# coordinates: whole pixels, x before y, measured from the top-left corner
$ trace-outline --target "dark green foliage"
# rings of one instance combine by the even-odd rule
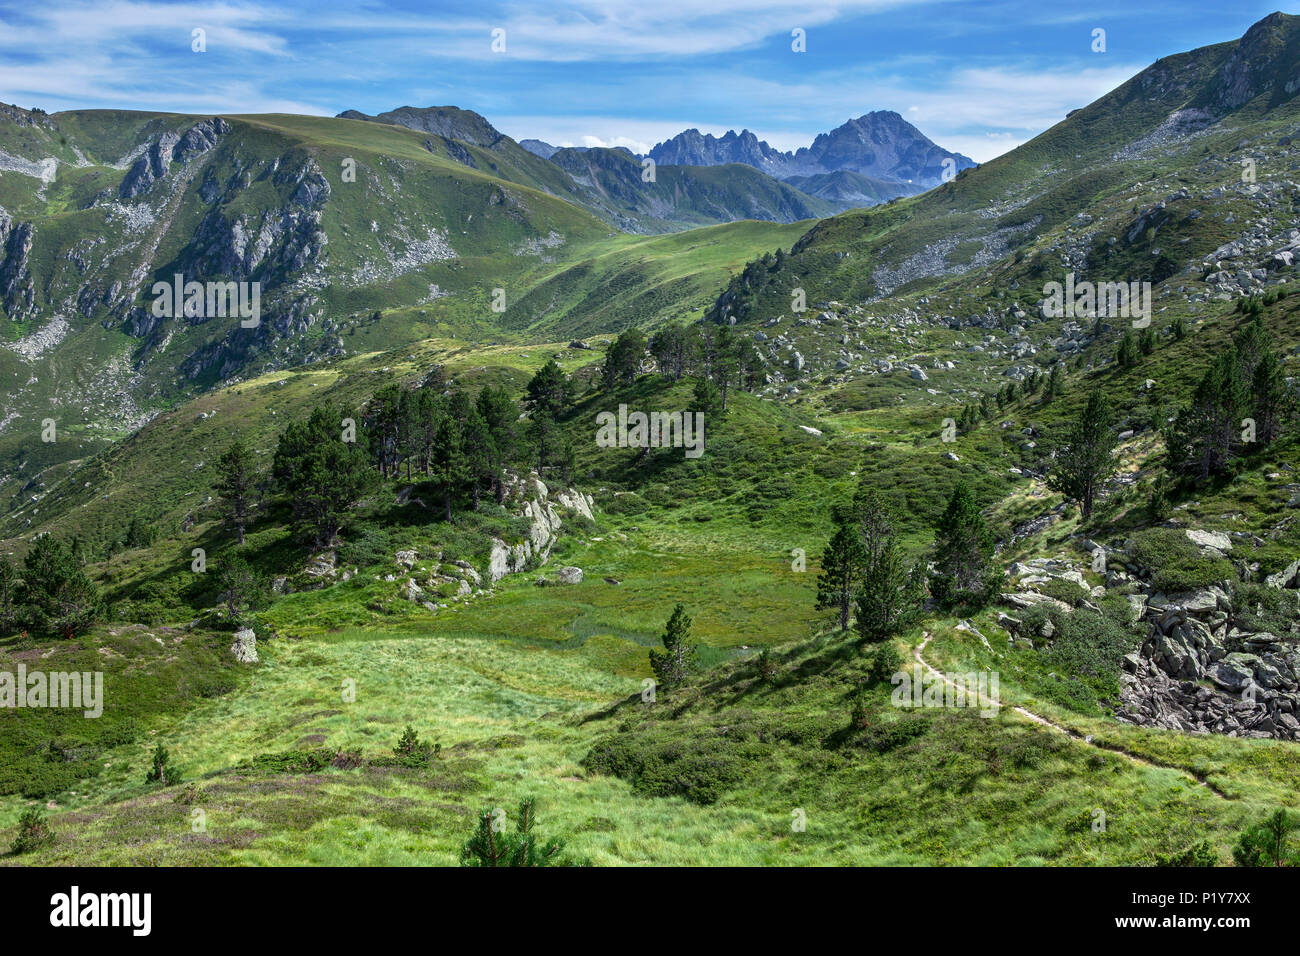
[[[22,593],[22,582],[17,568],[8,556],[0,556],[0,636],[13,633],[18,623]]]
[[[1180,851],[1166,855],[1162,854],[1157,856],[1155,866],[1163,868],[1170,867],[1218,867],[1219,859],[1207,840],[1203,840]]]
[[[10,851],[14,855],[26,853],[53,842],[54,834],[47,822],[45,812],[39,808],[32,807],[24,810],[19,818],[18,831]]]
[[[1179,410],[1173,422],[1164,429],[1170,470],[1198,481],[1227,473],[1236,458],[1253,450],[1253,446],[1267,446],[1278,438],[1294,414],[1294,403],[1283,373],[1281,362],[1272,345],[1272,336],[1258,310],[1246,310],[1250,317],[1239,329],[1231,346],[1217,357],[1196,388],[1190,403]]]
[[[563,842],[558,839],[547,839],[535,833],[535,800],[529,796],[520,802],[516,817],[514,834],[499,830],[494,825],[499,816],[488,808],[481,812],[475,833],[462,848],[461,865],[472,867],[513,867],[580,866],[586,865],[585,861],[570,860],[563,855]]]
[[[940,520],[933,551],[934,571],[930,580],[930,592],[942,607],[952,607],[963,604],[983,606],[996,594],[1001,576],[993,564],[994,540],[969,488],[964,481],[958,483]]]
[[[348,417],[339,409],[318,406],[305,421],[291,424],[280,437],[273,464],[273,475],[296,515],[310,532],[317,546],[330,546],[335,543],[340,529],[353,508],[375,486],[375,475],[369,466],[366,454],[357,442],[344,440],[344,420]]]
[[[596,742],[583,762],[583,767],[593,773],[617,776],[631,783],[636,790],[648,796],[681,796],[697,804],[708,805],[716,802],[724,793],[740,784],[765,749],[760,745],[719,733],[678,734],[671,727],[610,736]]]
[[[755,664],[759,680],[771,684],[779,674],[779,666],[769,649],[765,647],[760,651]]]
[[[653,649],[649,650],[650,663],[659,685],[665,689],[670,689],[681,683],[696,666],[697,654],[695,647],[687,643],[690,637],[691,619],[686,613],[683,605],[679,603],[674,608],[661,639],[664,649],[660,651]]]
[[[1076,681],[1087,686],[1087,697],[1105,700],[1117,697],[1120,689],[1119,680],[1122,657],[1139,646],[1140,640],[1115,613],[1108,613],[1106,609],[1099,613],[1082,608],[1072,613],[1060,615],[1057,621],[1057,632],[1051,645],[1044,655],[1049,666],[1068,681]]]
[[[75,537],[71,542],[44,535],[37,539],[24,558],[22,618],[27,628],[39,634],[69,638],[85,630],[102,616],[103,608],[97,589],[85,572],[81,546]]]
[[[236,440],[219,459],[217,466],[218,476],[214,488],[221,501],[223,519],[227,527],[235,532],[238,544],[242,546],[245,541],[245,530],[251,518],[254,504],[255,487],[258,479],[258,474],[254,457],[248,445],[241,440]]]
[[[182,782],[182,776],[180,771],[171,761],[169,751],[160,743],[156,745],[152,758],[152,766],[145,779],[147,783],[160,783],[164,786],[171,786]]]
[[[846,521],[840,523],[822,555],[820,572],[817,583],[816,608],[821,609],[832,608],[837,612],[840,630],[844,632],[848,630],[850,608],[860,585],[867,558],[857,527]]]
[[[899,673],[904,668],[904,660],[893,641],[884,641],[877,646],[869,675],[872,682],[876,684],[889,684],[894,674]]]
[[[1179,593],[1198,589],[1226,580],[1235,580],[1236,573],[1230,562],[1224,559],[1202,555],[1199,548],[1191,542],[1182,530],[1167,528],[1151,528],[1137,533],[1126,544],[1127,558],[1143,576],[1149,578],[1156,589],[1168,593]]]
[[[602,386],[607,392],[634,383],[647,347],[645,337],[637,329],[628,329],[620,333],[608,351],[602,371]]]
[[[557,419],[565,416],[572,403],[572,382],[553,359],[547,362],[534,376],[527,385],[525,393],[525,404],[532,413],[544,412]]]
[[[1110,411],[1103,392],[1095,388],[1089,395],[1086,405],[1071,426],[1064,441],[1056,450],[1047,481],[1049,487],[1078,502],[1085,520],[1091,515],[1095,499],[1102,485],[1114,473],[1116,466],[1112,453],[1116,443]]]
[[[1291,815],[1284,809],[1278,809],[1266,819],[1249,827],[1242,832],[1232,852],[1236,865],[1244,867],[1291,867],[1300,866],[1300,848],[1295,845],[1294,833],[1300,828],[1300,819]]]
[[[441,753],[441,744],[420,740],[418,734],[411,725],[407,725],[394,750],[396,756],[403,765],[415,767],[427,766],[431,760],[438,758]]]
[[[1141,354],[1139,348],[1130,331],[1126,329],[1121,339],[1117,349],[1116,359],[1121,368],[1133,367],[1138,363]]]
[[[218,598],[225,607],[228,621],[237,627],[244,627],[250,625],[252,613],[264,606],[269,595],[269,590],[264,576],[259,573],[238,553],[230,553],[222,556],[216,570],[216,582]]]
[[[154,524],[137,515],[132,517],[121,543],[122,547],[130,549],[146,548],[153,544],[159,537],[158,529]]]

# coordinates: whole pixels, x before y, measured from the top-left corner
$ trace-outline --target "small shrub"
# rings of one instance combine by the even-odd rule
[[[548,840],[534,833],[535,822],[535,800],[530,797],[522,800],[517,811],[515,832],[511,834],[498,827],[499,814],[488,808],[481,812],[476,831],[462,848],[461,865],[469,867],[514,867],[585,866],[587,861],[568,859],[563,854],[563,841],[556,839]]]
[[[16,855],[29,852],[53,841],[54,835],[46,820],[46,813],[38,808],[28,808],[21,813],[19,820],[18,833],[11,847],[11,852]]]
[[[156,747],[152,757],[152,767],[146,776],[146,783],[160,783],[166,787],[180,783],[182,779],[181,773],[177,767],[170,762],[170,756],[166,748],[160,743]]]

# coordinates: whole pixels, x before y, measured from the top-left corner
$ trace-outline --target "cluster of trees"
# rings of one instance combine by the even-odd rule
[[[98,590],[85,571],[85,556],[78,538],[68,540],[43,535],[36,539],[24,557],[21,570],[7,557],[0,557],[0,633],[12,633],[19,630],[43,636],[70,638],[85,630],[102,617],[104,606]]]
[[[718,411],[726,411],[731,390],[753,391],[763,383],[764,360],[749,339],[736,332],[732,326],[702,322],[687,325],[669,324],[656,331],[646,346],[661,372],[675,382],[685,377],[699,378],[706,385],[704,389],[697,388],[697,401],[704,395],[714,396]],[[618,348],[617,340],[609,355]]]
[[[1011,404],[1021,399],[1040,395],[1042,402],[1047,403],[1060,394],[1064,383],[1062,365],[1058,362],[1046,372],[1037,369],[1021,382],[1011,381],[994,393],[984,393],[979,402],[965,405],[957,420],[960,427],[964,429],[976,427],[982,420],[988,420]]]
[[[504,387],[484,386],[473,399],[465,390],[449,388],[436,370],[414,389],[398,384],[386,385],[371,398],[358,424],[344,408],[326,405],[314,408],[306,419],[290,424],[279,438],[270,473],[271,487],[285,498],[318,547],[332,545],[352,509],[383,480],[402,479],[430,486],[450,521],[456,501],[468,500],[476,510],[485,492],[503,501],[507,471],[512,468],[537,468],[542,474],[559,472],[567,479],[573,470],[574,450],[557,422],[573,408],[573,384],[553,360],[528,383],[522,408]],[[266,481],[248,444],[236,440],[219,459],[215,486],[224,523],[242,545]]]
[[[1181,408],[1164,430],[1169,466],[1172,473],[1202,481],[1228,472],[1236,458],[1275,442],[1296,411],[1280,358],[1258,307],[1246,306],[1248,318],[1238,330],[1231,345],[1219,354],[1198,384],[1188,405]]]
[[[816,607],[836,611],[841,632],[848,632],[851,611],[856,631],[864,643],[878,643],[901,632],[918,618],[928,591],[941,606],[984,605],[995,595],[1001,578],[993,563],[994,540],[967,485],[958,483],[937,528],[929,572],[923,562],[909,563],[898,539],[895,515],[864,477],[850,505],[835,507],[832,513],[836,528],[822,556]]]

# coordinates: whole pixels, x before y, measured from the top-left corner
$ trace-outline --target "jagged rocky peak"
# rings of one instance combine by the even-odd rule
[[[830,132],[819,134],[811,145],[790,153],[775,149],[748,130],[730,131],[720,138],[691,128],[654,147],[649,154],[657,163],[680,165],[717,165],[727,163],[744,163],[782,179],[848,171],[882,180],[933,185],[942,180],[945,160],[951,159],[954,172],[976,165],[968,156],[942,149],[894,111],[875,111],[850,120]]]
[[[145,192],[157,181],[166,176],[172,162],[186,163],[213,148],[221,135],[227,134],[231,128],[220,116],[198,123],[182,135],[169,130],[161,134],[136,161],[124,178],[119,188],[119,197],[125,199],[135,198]]]

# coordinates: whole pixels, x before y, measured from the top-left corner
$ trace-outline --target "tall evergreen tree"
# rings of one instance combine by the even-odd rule
[[[1102,390],[1097,387],[1090,392],[1085,406],[1069,429],[1065,441],[1057,448],[1047,480],[1048,487],[1079,502],[1084,520],[1091,516],[1096,497],[1105,480],[1114,473],[1116,466],[1112,454],[1116,441],[1109,408]]]
[[[70,637],[87,629],[101,616],[103,608],[97,589],[84,570],[84,561],[80,541],[75,538],[68,542],[46,534],[38,538],[24,557],[23,571],[24,597],[23,618],[29,628],[44,635]]]
[[[993,564],[994,540],[968,486],[963,482],[958,482],[938,526],[933,552],[934,570],[930,582],[930,592],[942,606],[949,607],[964,603],[983,604],[989,599],[996,580]]]
[[[217,480],[214,487],[222,503],[223,517],[227,526],[235,531],[238,543],[241,547],[245,541],[245,531],[253,510],[255,489],[258,476],[255,459],[249,446],[243,440],[236,440],[219,459],[217,469]]]
[[[816,602],[817,609],[833,608],[838,612],[840,631],[848,632],[850,610],[859,586],[866,560],[866,553],[861,541],[858,528],[848,521],[842,521],[838,526],[822,555]]]
[[[490,480],[495,500],[499,505],[504,499],[506,469],[518,454],[518,429],[519,409],[505,388],[488,385],[481,390],[476,400],[476,408],[484,423],[491,441],[492,460],[490,464]]]
[[[525,388],[525,404],[531,412],[545,412],[557,419],[563,416],[571,406],[573,398],[573,386],[570,379],[552,358],[534,376]]]
[[[344,440],[342,421],[346,417],[340,409],[324,406],[313,409],[307,420],[293,423],[281,434],[274,458],[272,472],[279,487],[291,504],[295,515],[311,530],[316,546],[333,547],[347,514],[374,487],[375,475],[368,465],[367,456],[354,442]]]
[[[896,634],[912,620],[924,597],[924,578],[917,568],[909,568],[896,536],[894,514],[864,476],[854,497],[852,511],[857,527],[863,555],[863,564],[856,602],[856,627],[863,640],[874,643]]]
[[[602,372],[602,385],[605,390],[612,391],[622,386],[634,383],[647,347],[645,337],[633,327],[619,334],[607,353]]]

